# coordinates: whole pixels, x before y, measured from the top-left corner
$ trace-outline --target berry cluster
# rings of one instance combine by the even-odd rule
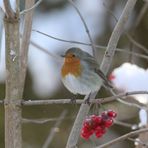
[[[86,118],[83,123],[83,126],[81,130],[81,137],[87,140],[91,135],[95,134],[97,138],[99,138],[105,134],[106,133],[106,129],[113,125],[113,117],[114,119],[117,115],[117,113],[111,110],[107,110],[109,111],[105,111],[101,113],[102,114],[98,116],[96,115],[91,115]]]

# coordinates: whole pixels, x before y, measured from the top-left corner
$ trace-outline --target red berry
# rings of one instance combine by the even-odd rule
[[[81,137],[85,139],[89,139],[89,138],[94,132],[94,130],[90,130],[84,129],[82,127],[81,133]]]
[[[109,80],[111,81],[115,79],[115,75],[114,75],[111,73],[108,77]]]
[[[102,117],[100,116],[93,116],[92,119],[92,128],[94,129],[99,125],[100,125],[102,121]]]
[[[96,131],[95,134],[97,138],[99,138],[104,135],[99,131]]]
[[[94,132],[97,138],[98,138],[102,136],[106,133],[106,130],[105,129],[110,127],[113,123],[113,119],[111,119],[116,117],[116,113],[114,111],[110,110],[108,111],[102,112],[102,114],[98,116],[96,115],[92,115],[88,117],[84,120],[83,125],[81,131],[81,137],[87,140],[91,137],[90,136],[94,134]]]
[[[102,121],[102,117],[101,116],[97,116],[96,120],[94,121],[98,124],[100,124]]]
[[[104,135],[106,131],[105,128],[99,127],[99,125],[96,129],[95,134],[97,138],[98,138]]]
[[[114,118],[117,116],[117,113],[111,110],[110,109],[107,113],[108,116]]]
[[[110,118],[106,119],[108,120],[104,120],[104,125],[107,129],[108,128],[113,125],[113,120]]]

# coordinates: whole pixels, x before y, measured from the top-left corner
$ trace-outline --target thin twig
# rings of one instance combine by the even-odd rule
[[[138,126],[131,124],[123,122],[118,120],[114,120],[114,122],[117,126],[118,125],[132,129],[133,129],[133,126],[135,126],[135,129],[134,130],[138,128]]]
[[[33,6],[20,12],[20,15],[23,15],[31,11],[39,6],[42,1],[43,0],[38,0]]]
[[[45,124],[49,122],[54,122],[60,119],[58,118],[47,118],[37,119],[33,119],[23,118],[22,121],[22,123],[27,124],[25,123],[30,124]],[[63,120],[70,120],[75,119],[75,116],[71,116],[73,117],[63,117]]]
[[[118,97],[117,100],[119,102],[123,104],[131,107],[135,107],[141,109],[141,105],[133,103],[127,102],[122,99],[122,97]],[[114,89],[110,89],[111,94],[114,96],[118,95],[112,90]]]
[[[139,43],[134,39],[127,33],[125,33],[128,39],[136,46],[141,49],[147,54],[148,54],[148,49],[146,47]]]
[[[108,103],[114,101],[118,98],[126,99],[125,98],[125,97],[138,94],[148,94],[148,91],[132,91],[134,92],[130,92],[119,94],[114,96],[103,98],[96,99],[92,99],[91,98],[90,103],[94,104],[95,103]],[[71,99],[50,99],[48,100],[34,100],[22,101],[22,105],[30,106],[33,105],[41,105],[56,104],[72,104],[71,101]],[[78,104],[82,104],[86,102],[82,99],[77,99],[75,103]]]
[[[45,142],[42,147],[43,148],[49,148],[49,146],[51,143],[56,133],[56,130],[55,129],[59,127],[67,113],[67,112],[65,109],[61,114],[58,121],[55,123],[55,125],[51,130],[46,140],[45,141]]]
[[[86,46],[91,46],[91,43],[87,43],[76,41],[71,40],[67,40],[55,37],[45,33],[41,32],[37,30],[33,29],[32,31],[34,31],[38,33],[42,34],[50,38],[54,39],[58,41],[65,42],[72,44],[80,44]],[[116,51],[122,52],[128,54],[133,54],[131,55],[146,59],[148,60],[148,56],[147,56],[143,54],[137,53],[133,52],[135,53],[129,51],[125,49],[116,48]],[[36,47],[40,50],[41,50],[46,53],[46,51],[48,55],[49,53],[49,55],[54,57],[56,55],[54,55],[42,47],[40,46],[36,43],[32,41],[30,41],[32,45]],[[99,45],[95,45],[94,43],[95,48],[104,49],[108,48],[105,46]]]
[[[44,33],[35,29],[33,29],[31,30],[41,34],[53,39],[55,39],[55,40],[64,42],[69,43],[79,44],[83,45],[90,46],[92,45],[91,43],[86,43],[78,41],[68,40],[63,39],[61,38],[55,37],[51,35]],[[97,47],[98,48],[104,48],[104,46],[98,45],[94,45],[93,43],[93,46]]]
[[[144,46],[139,43],[134,39],[133,40],[132,36],[130,36],[126,31],[125,34],[126,36],[132,43],[133,44],[144,51],[144,52],[148,54],[148,49]],[[110,9],[106,7],[105,3],[103,3],[104,6],[112,17],[113,17],[116,22],[118,22],[118,20],[116,16],[114,14]],[[144,14],[148,6],[147,7],[148,2],[146,5],[145,3],[144,11],[142,8],[142,12],[139,14],[138,18],[141,19],[141,18]],[[135,53],[132,51],[131,51],[131,53]],[[138,22],[141,20],[137,20]],[[132,55],[134,54],[130,54]]]
[[[95,48],[92,37],[91,38],[90,32],[84,19],[82,15],[79,10],[75,4],[72,0],[68,0],[70,4],[71,2],[72,5],[75,9],[80,17],[81,20],[85,28],[85,30],[89,38],[91,44],[93,56],[96,58],[96,53],[95,55],[96,51]]]
[[[21,69],[20,72],[20,82],[21,94],[23,94],[24,87],[26,75],[27,68],[28,58],[28,52],[30,40],[32,25],[33,15],[33,11],[30,11],[32,12],[26,14],[24,18],[24,25],[22,38],[20,52],[20,65]],[[30,0],[25,2],[25,7],[26,9],[32,6],[33,4],[34,6],[35,0]]]
[[[51,121],[56,121],[50,118],[48,119],[49,118],[45,119],[31,119],[23,118],[22,121],[22,123],[26,124],[25,123],[39,124],[44,124]],[[57,118],[56,117],[56,119],[57,119]]]
[[[30,39],[30,44],[35,47],[37,48],[34,48],[43,52],[53,58],[53,60],[55,60],[59,62],[61,62],[62,58],[61,60],[61,57],[51,53],[51,52],[37,44],[37,43],[31,40]],[[21,39],[22,38],[22,34],[20,34]]]
[[[128,140],[132,141],[136,144],[134,145],[138,145],[139,147],[139,145],[143,147],[142,148],[144,148],[144,147],[147,148],[148,146],[148,144],[141,141],[140,139],[136,138],[137,139],[132,138],[128,138]]]
[[[57,55],[52,53],[46,49],[45,49],[36,43],[34,41],[30,40],[31,46],[32,44],[35,48],[36,46],[36,49],[38,49],[48,55],[54,59],[52,60],[55,60],[59,62],[61,62],[63,58],[61,58],[61,57]]]
[[[143,17],[146,12],[148,8],[148,1],[145,1],[145,3],[138,16],[137,17],[135,24],[135,27],[138,27],[140,23],[143,18]]]
[[[113,145],[126,139],[130,137],[138,135],[138,134],[148,132],[148,128],[144,128],[144,129],[137,130],[126,134],[111,141],[101,145],[95,148],[107,148]]]

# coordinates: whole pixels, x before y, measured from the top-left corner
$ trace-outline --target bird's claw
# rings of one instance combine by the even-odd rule
[[[70,103],[75,104],[76,104],[76,98],[71,98]]]
[[[84,102],[85,104],[90,105],[90,97],[88,97]]]

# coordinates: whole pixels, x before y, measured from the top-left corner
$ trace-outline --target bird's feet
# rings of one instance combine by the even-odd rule
[[[90,93],[87,98],[84,102],[86,104],[90,105],[91,103],[90,104],[90,99],[91,93]]]
[[[77,101],[78,94],[77,94],[75,95],[74,95],[73,99],[72,97],[70,101],[72,104],[76,104],[76,99]]]
[[[75,98],[71,98],[70,103],[75,104],[76,104],[76,98],[74,97]]]

